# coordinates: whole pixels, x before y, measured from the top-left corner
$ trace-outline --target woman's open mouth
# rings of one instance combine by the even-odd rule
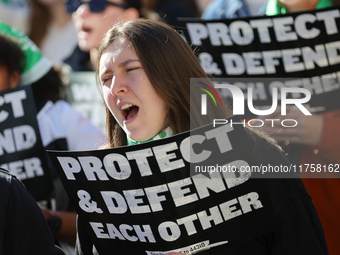
[[[124,120],[128,121],[131,120],[138,114],[139,108],[138,106],[130,104],[124,104],[121,108],[121,109],[123,116]]]
[[[92,29],[88,28],[89,27],[82,26],[80,31],[78,33],[78,37],[82,39],[87,39],[91,33]]]

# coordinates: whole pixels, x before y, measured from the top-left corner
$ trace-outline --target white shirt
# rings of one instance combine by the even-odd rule
[[[80,113],[74,109],[66,102],[61,99],[54,104],[50,101],[46,103],[44,107],[39,112],[37,116],[39,128],[43,145],[46,146],[52,142],[59,139],[66,139],[68,148],[68,150],[87,150],[96,149],[101,145],[105,143],[105,136],[101,130],[93,125],[93,124]]]
[[[255,16],[259,14],[259,12],[263,6],[268,0],[245,0],[245,2],[247,5],[251,13],[251,14]],[[263,12],[263,14],[261,13],[263,16],[264,14]]]
[[[48,29],[48,32],[41,46],[41,50],[44,56],[51,60],[54,64],[58,65],[62,64],[64,59],[71,55],[78,43],[77,38],[77,33],[74,24],[72,20],[70,20],[67,25],[61,28],[54,24],[51,24]]]

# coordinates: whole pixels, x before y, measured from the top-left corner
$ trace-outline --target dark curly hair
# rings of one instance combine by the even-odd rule
[[[25,55],[18,44],[14,40],[7,36],[2,34],[0,34],[0,66],[5,66],[10,74],[14,72],[22,73],[24,66]]]
[[[63,95],[65,87],[60,75],[60,72],[54,68],[52,68],[42,77],[36,81],[31,84],[33,94],[37,110],[38,111],[45,105],[47,101],[51,101],[54,103],[59,100],[63,98]],[[13,39],[5,35],[0,34],[0,66],[5,66],[9,74],[11,74],[14,72],[22,73],[24,68],[25,55],[17,42]]]
[[[65,88],[65,87],[60,75],[60,72],[54,68],[51,68],[46,74],[37,81],[31,84],[37,110],[38,111],[45,105],[47,101],[51,101],[54,103],[59,100],[63,99],[63,95]]]

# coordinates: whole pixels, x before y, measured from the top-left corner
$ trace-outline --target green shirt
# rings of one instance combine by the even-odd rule
[[[173,126],[168,126],[167,128],[158,134],[154,137],[146,141],[138,142],[133,140],[127,136],[127,144],[129,145],[133,145],[140,144],[156,140],[163,138],[165,138],[173,136],[175,134],[175,130],[174,130]]]
[[[285,7],[276,0],[268,0],[266,11],[266,15],[269,16],[277,15],[280,14],[284,14],[288,13]],[[331,7],[333,6],[333,4],[331,0],[320,0],[316,6],[316,9]]]

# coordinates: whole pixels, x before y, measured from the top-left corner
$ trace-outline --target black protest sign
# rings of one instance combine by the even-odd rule
[[[224,81],[231,84],[241,82],[237,85],[247,94],[247,87],[264,85],[267,91],[267,95],[271,95],[273,85],[279,88],[283,86],[288,87],[308,89],[311,93],[310,107],[316,112],[321,112],[339,109],[340,105],[333,102],[340,96],[340,38],[339,34],[340,22],[340,16],[339,7],[330,8],[273,16],[266,16],[208,21],[196,19],[182,19],[183,27],[187,27],[183,31],[189,44],[195,48],[199,59],[203,68],[207,74],[217,78],[229,78]],[[271,97],[266,104],[265,99],[258,99],[254,101],[254,106],[271,105]],[[248,78],[258,78],[256,81]]]
[[[105,125],[105,116],[106,115],[102,114],[104,110],[104,105],[99,91],[96,85],[95,73],[89,71],[85,72],[71,72],[69,76],[70,79],[67,88],[66,100],[77,110],[90,120],[93,124],[102,129],[104,129]]]
[[[50,156],[58,171],[65,188],[79,216],[86,222],[87,231],[100,254],[111,254],[112,250],[119,254],[164,254],[170,251],[178,251],[189,254],[219,246],[238,244],[259,236],[273,232],[278,229],[278,222],[262,179],[251,178],[251,173],[236,171],[206,171],[206,163],[223,167],[233,166],[239,169],[255,163],[242,124],[232,127],[226,125],[215,128],[210,125],[168,138],[142,144],[98,151],[68,152],[49,151]],[[208,160],[208,153],[212,157]],[[193,167],[189,166],[193,160]]]
[[[53,186],[48,167],[46,153],[41,140],[39,129],[37,121],[37,116],[34,101],[30,85],[10,90],[7,90],[0,93],[0,166],[8,170],[24,183],[27,189],[36,201],[46,200],[50,196],[53,190]]]

